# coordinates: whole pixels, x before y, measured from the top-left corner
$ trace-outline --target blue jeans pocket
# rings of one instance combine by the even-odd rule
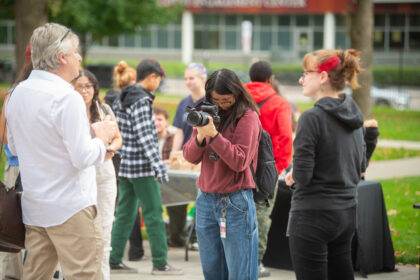
[[[248,199],[246,193],[246,191],[242,190],[229,194],[226,198],[227,206],[241,213],[247,213],[248,209]]]

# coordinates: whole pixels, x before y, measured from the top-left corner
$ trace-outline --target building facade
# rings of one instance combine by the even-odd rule
[[[185,63],[196,61],[242,62],[247,58],[258,57],[274,62],[293,63],[299,62],[304,53],[323,48],[350,48],[349,25],[354,8],[354,0],[186,0],[160,0],[161,5],[169,6],[176,2],[181,2],[186,6],[179,21],[163,26],[150,26],[143,30],[140,28],[132,34],[109,37],[95,43],[89,52],[89,57],[106,57],[111,54],[123,58],[136,58],[150,56],[168,60],[181,60]],[[374,0],[374,63],[383,64],[396,64],[402,61],[406,64],[420,64],[420,0],[393,1],[387,0]],[[0,54],[13,54],[14,38],[14,21],[0,21]],[[243,51],[243,21],[251,22],[250,54]]]

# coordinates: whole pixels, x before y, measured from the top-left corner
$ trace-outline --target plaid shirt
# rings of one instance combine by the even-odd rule
[[[159,152],[158,141],[152,105],[153,101],[149,93],[121,110],[121,99],[114,103],[114,110],[119,127],[123,140],[123,144],[120,150],[122,155],[121,163],[118,176],[130,178],[136,178],[150,176],[156,177],[160,183],[169,181],[169,179],[166,168],[161,159]],[[137,86],[138,90],[146,91],[143,87]]]

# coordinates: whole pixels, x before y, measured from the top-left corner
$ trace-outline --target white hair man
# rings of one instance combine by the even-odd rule
[[[113,154],[106,152],[106,146],[116,133],[116,122],[105,121],[92,126],[96,136],[92,140],[84,102],[80,94],[75,91],[70,83],[78,75],[81,58],[78,52],[79,38],[67,28],[58,24],[48,23],[34,30],[31,39],[31,57],[34,69],[26,81],[21,82],[11,95],[6,106],[8,141],[11,152],[19,157],[21,177],[23,186],[22,205],[23,220],[26,230],[25,246],[28,252],[23,271],[23,279],[51,279],[59,260],[65,279],[100,279],[101,260],[103,252],[103,243],[100,220],[96,210],[96,178],[94,166],[100,164]]]

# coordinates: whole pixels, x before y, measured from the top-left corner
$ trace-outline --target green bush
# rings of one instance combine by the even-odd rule
[[[420,66],[403,66],[401,69],[401,76],[399,67],[395,65],[396,66],[374,66],[373,69],[374,82],[380,85],[398,85],[400,82],[400,75],[402,80],[400,84],[405,85],[420,86]]]

